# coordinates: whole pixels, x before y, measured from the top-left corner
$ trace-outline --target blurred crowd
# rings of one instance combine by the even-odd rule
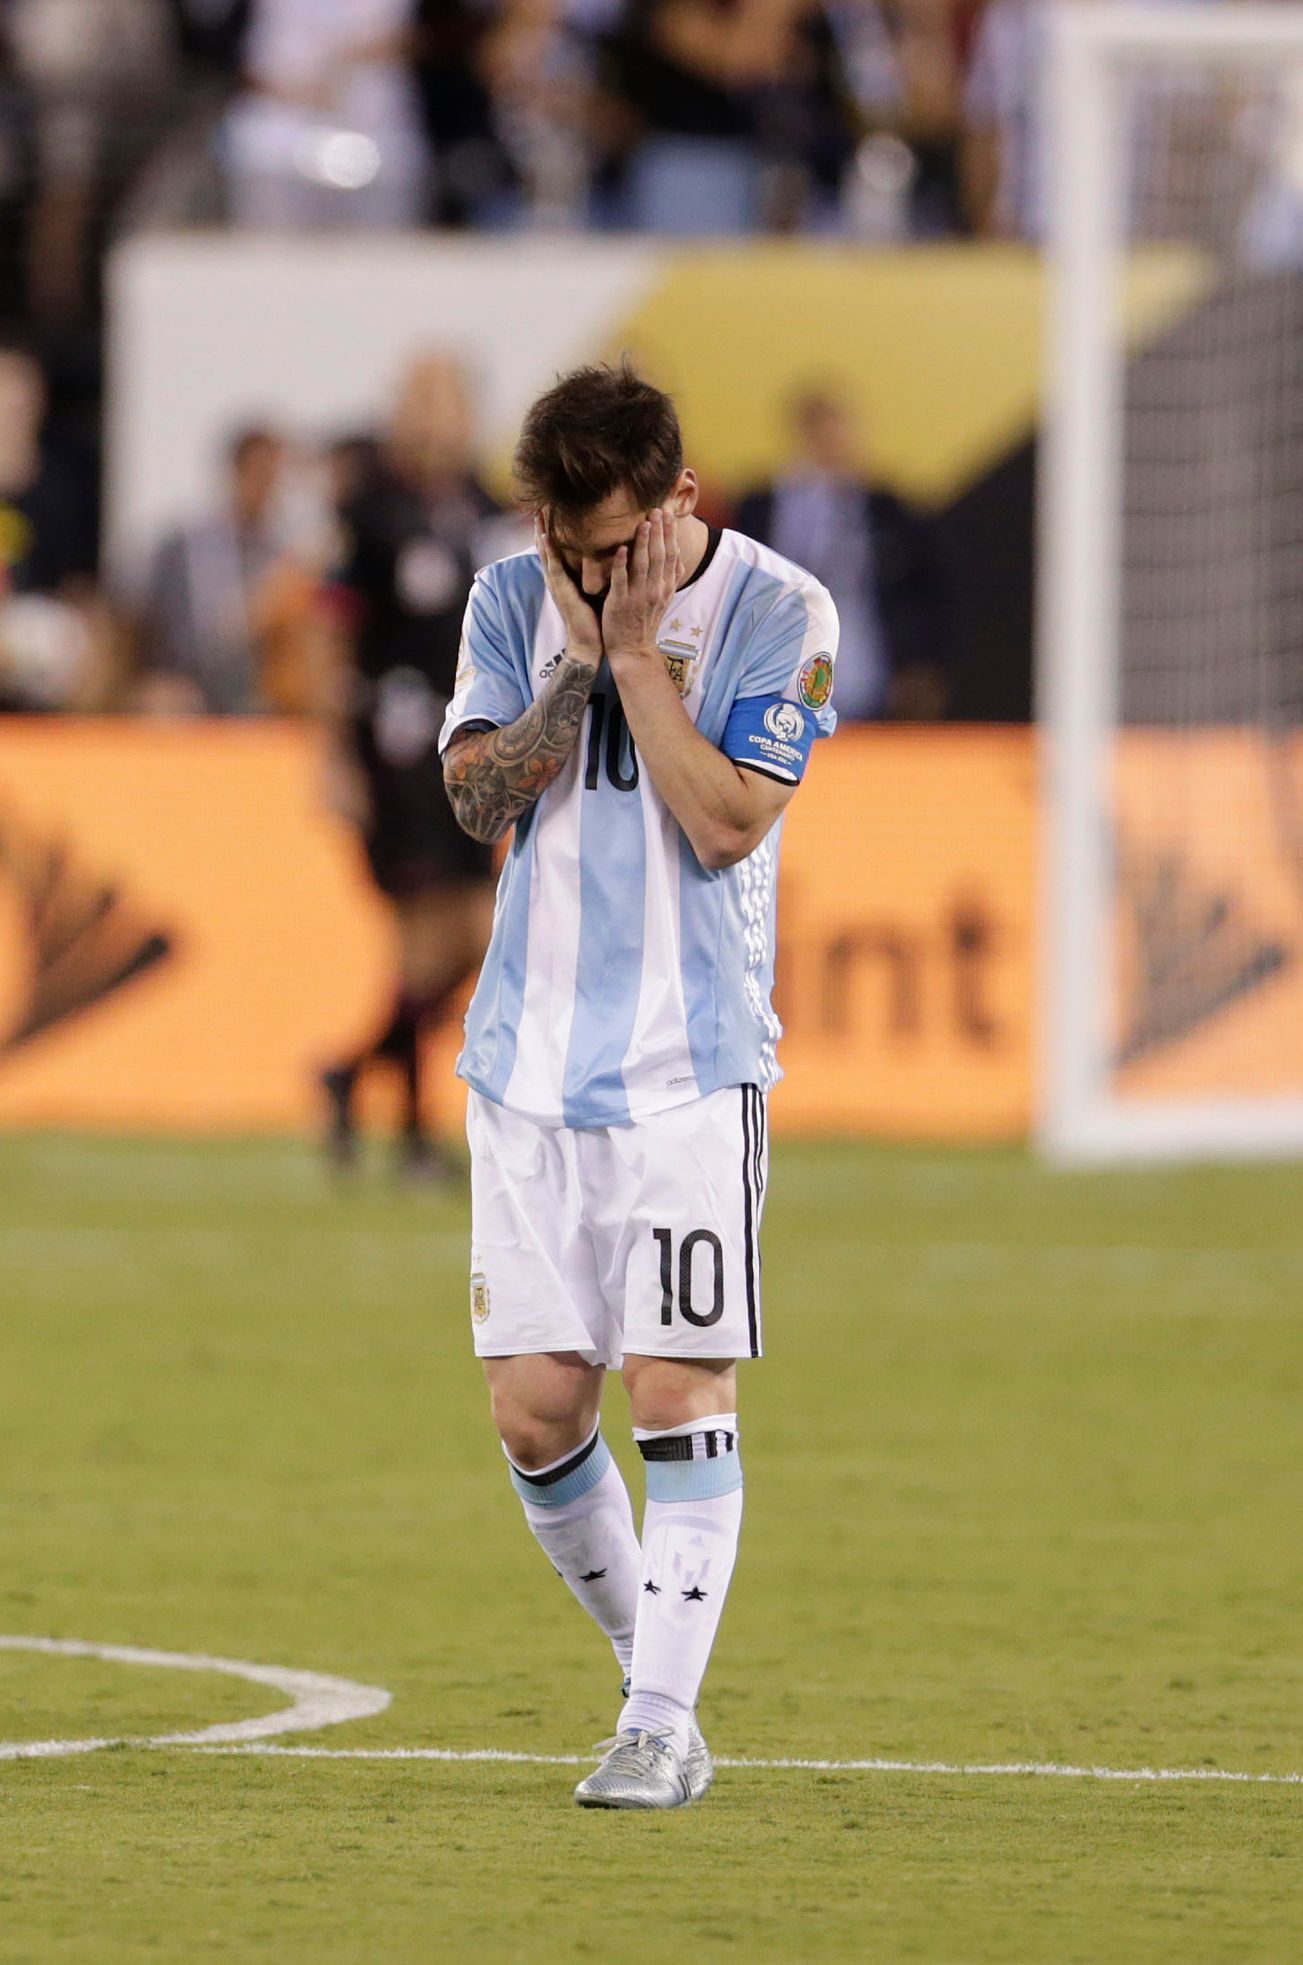
[[[0,194],[9,302],[50,323],[93,312],[105,235],[152,224],[229,223],[248,227],[583,226],[704,234],[812,229],[874,239],[963,234],[1017,223],[997,152],[1016,132],[1034,84],[1036,0],[0,0]]]
[[[1048,9],[1042,0],[0,0],[0,308],[55,325],[93,316],[106,236],[146,226],[229,223],[246,228],[511,227],[615,228],[693,235],[810,231],[872,241],[982,235],[1038,237],[1044,220],[1041,81]],[[1296,178],[1297,130],[1251,132],[1248,142],[1280,146]]]
[[[796,232],[874,243],[981,236],[1039,241],[1044,221],[1043,0],[0,0],[0,707],[292,708],[305,703],[310,596],[328,567],[345,481],[380,453],[381,432],[306,441],[270,427],[233,432],[211,514],[164,543],[141,590],[108,596],[98,583],[102,293],[108,245],[137,231],[197,225],[314,232],[416,227],[654,232],[697,237]],[[747,492],[741,521],[834,580],[865,647],[855,714],[939,713],[944,707],[944,586],[924,521],[864,477],[842,405],[816,395],[790,405],[791,455],[783,481]],[[1246,144],[1278,159],[1256,201],[1230,200],[1260,262],[1303,259],[1303,99],[1290,125],[1242,116]],[[1198,140],[1207,102],[1178,101],[1189,156],[1227,154]],[[942,658],[920,666],[917,649],[930,635]]]

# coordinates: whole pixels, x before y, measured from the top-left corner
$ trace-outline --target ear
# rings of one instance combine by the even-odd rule
[[[695,472],[689,468],[685,468],[680,473],[670,497],[670,508],[675,518],[682,518],[692,514],[696,509],[699,493],[699,487]]]

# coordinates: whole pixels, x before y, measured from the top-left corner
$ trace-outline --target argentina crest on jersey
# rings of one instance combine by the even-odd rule
[[[684,698],[689,692],[701,653],[701,639],[705,631],[700,622],[688,627],[677,613],[659,635],[657,646],[665,660],[667,671],[679,695]]]

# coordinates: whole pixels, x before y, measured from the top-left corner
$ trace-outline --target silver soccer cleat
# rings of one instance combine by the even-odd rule
[[[712,1786],[715,1778],[715,1763],[694,1714],[692,1722],[688,1753],[683,1763],[691,1801],[695,1802],[703,1798]],[[621,1688],[622,1697],[627,1701],[631,1691],[631,1678],[626,1673]],[[614,1744],[619,1738],[618,1733],[612,1742],[605,1744]]]
[[[688,1781],[687,1766],[669,1742],[646,1732],[618,1734],[613,1741],[601,1743],[607,1750],[599,1767],[576,1786],[575,1799],[580,1807],[634,1810],[667,1809],[686,1805],[693,1797]]]
[[[715,1762],[694,1717],[692,1728],[689,1750],[683,1764],[690,1800],[696,1802],[703,1798],[713,1784],[715,1777]]]

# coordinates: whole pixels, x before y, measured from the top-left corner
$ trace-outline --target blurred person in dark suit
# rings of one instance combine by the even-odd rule
[[[327,593],[320,703],[328,730],[328,800],[360,835],[372,879],[392,912],[397,945],[395,991],[378,1029],[321,1075],[328,1106],[328,1146],[335,1165],[348,1166],[356,1156],[355,1094],[362,1076],[375,1066],[397,1073],[403,1093],[398,1167],[407,1177],[438,1182],[445,1170],[427,1121],[421,1070],[422,1037],[448,1014],[459,985],[480,966],[492,923],[492,853],[460,831],[448,803],[435,744],[456,676],[464,609],[476,569],[504,546],[492,533],[497,508],[474,472],[472,418],[466,379],[452,357],[433,352],[414,362],[402,380],[381,458],[343,508],[340,563]]]
[[[256,426],[237,433],[227,448],[225,489],[214,512],[174,531],[161,542],[153,560],[144,607],[141,672],[135,691],[135,706],[148,712],[239,714],[296,706],[280,699],[272,678],[283,657],[281,642],[296,616],[306,621],[310,583],[307,569],[284,549],[277,520],[287,461],[286,441],[272,428]]]
[[[792,451],[786,468],[771,484],[755,489],[739,503],[736,527],[810,570],[831,592],[841,624],[837,685],[838,716],[855,721],[883,717],[930,719],[944,714],[949,657],[944,582],[936,548],[925,520],[891,492],[870,482],[862,469],[855,420],[846,402],[834,391],[813,387],[795,397],[791,411]]]

